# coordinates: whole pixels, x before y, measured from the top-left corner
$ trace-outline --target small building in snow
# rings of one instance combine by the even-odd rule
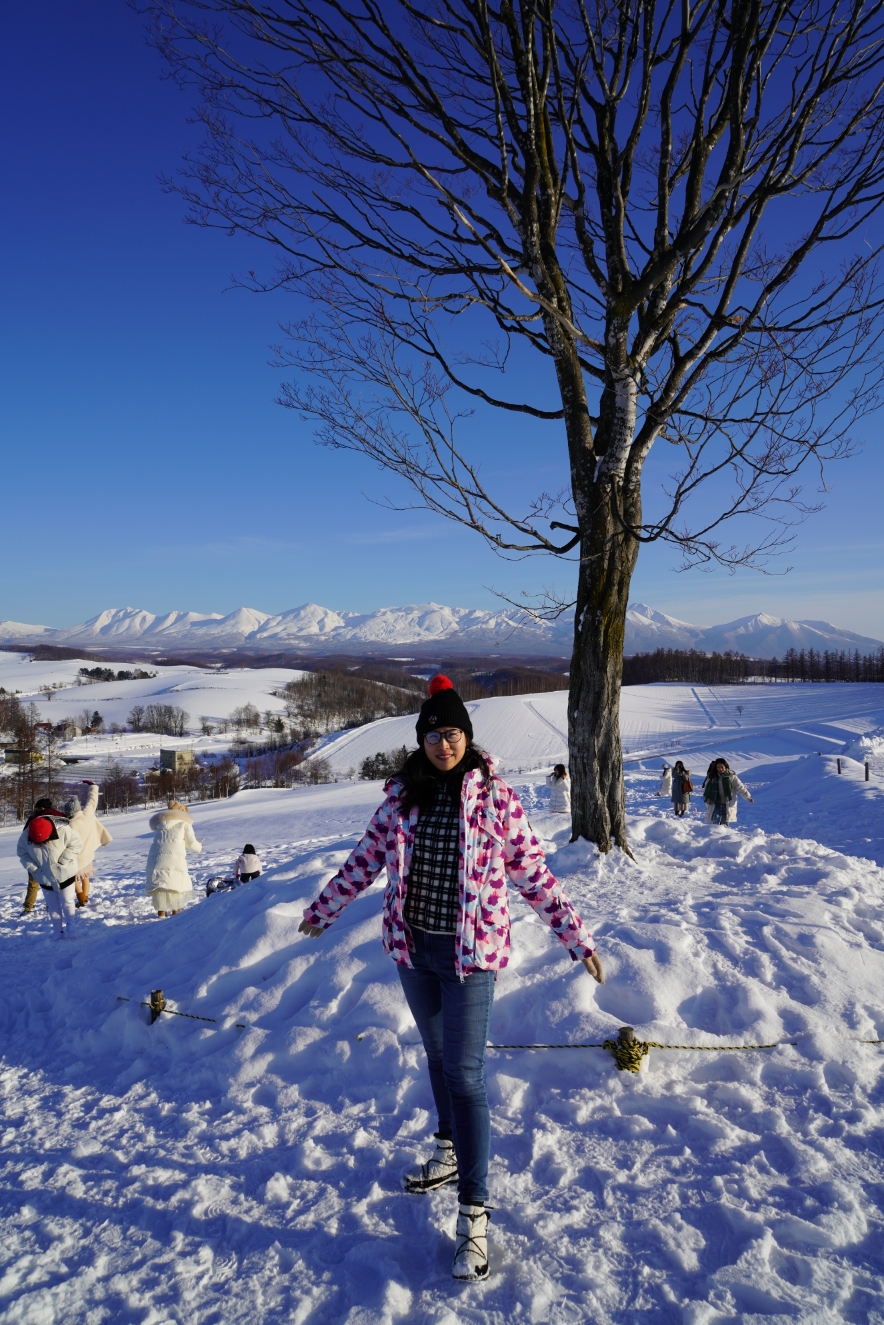
[[[194,766],[195,758],[193,749],[166,749],[160,748],[160,770],[176,773],[182,772]]]
[[[6,763],[18,765],[36,764],[44,762],[44,758],[41,752],[34,750],[24,750],[7,746],[4,750],[4,759]]]

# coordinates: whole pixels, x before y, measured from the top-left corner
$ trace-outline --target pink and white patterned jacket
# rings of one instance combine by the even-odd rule
[[[474,970],[501,970],[509,963],[510,933],[506,883],[510,881],[577,960],[594,952],[592,937],[547,866],[544,854],[515,791],[496,775],[486,784],[480,770],[471,770],[463,779],[461,802],[459,912],[456,939],[456,969],[461,979]],[[394,778],[385,785],[386,796],[349,859],[302,915],[309,924],[327,930],[343,909],[387,867],[382,927],[384,949],[399,963],[410,967],[411,935],[403,914],[418,809],[415,805],[406,817],[400,809],[401,782]]]

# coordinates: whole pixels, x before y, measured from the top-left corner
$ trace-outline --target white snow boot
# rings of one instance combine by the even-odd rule
[[[465,1281],[477,1281],[487,1279],[489,1272],[487,1245],[487,1229],[490,1218],[490,1213],[487,1207],[460,1204],[456,1232],[456,1247],[453,1270],[453,1278]]]
[[[430,1160],[406,1174],[404,1181],[405,1191],[413,1193],[421,1193],[430,1191],[447,1184],[456,1182],[458,1178],[458,1167],[453,1141],[437,1137],[436,1149]]]

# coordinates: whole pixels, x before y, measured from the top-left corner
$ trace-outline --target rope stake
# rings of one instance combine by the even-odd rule
[[[183,1017],[189,1019],[201,1020],[217,1024],[217,1019],[210,1017],[194,1014],[189,1014],[172,1009],[167,1006],[162,990],[153,990],[149,1001],[141,1001],[140,1006],[148,1007],[151,1011],[151,1025],[155,1022],[162,1013]],[[248,1028],[245,1024],[235,1023],[235,1028],[242,1029]],[[132,1001],[124,996],[117,996],[117,1001]]]

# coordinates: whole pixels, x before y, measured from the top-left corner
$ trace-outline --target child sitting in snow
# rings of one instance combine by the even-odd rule
[[[262,871],[261,863],[252,844],[247,843],[233,865],[231,877],[221,878],[214,876],[208,879],[206,883],[206,896],[233,890],[242,884],[250,881],[259,876]]]
[[[252,844],[247,843],[238,857],[233,867],[233,875],[242,883],[250,881],[259,876],[262,871],[261,863]]]

